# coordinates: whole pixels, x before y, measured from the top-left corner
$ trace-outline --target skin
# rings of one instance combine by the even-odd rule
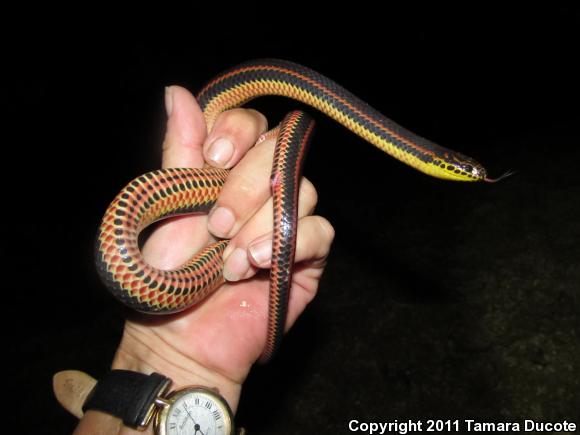
[[[272,140],[256,142],[267,129],[266,119],[258,112],[246,109],[235,109],[222,114],[208,135],[203,116],[193,96],[184,88],[173,86],[166,89],[167,131],[163,146],[163,167],[202,167],[205,161],[215,166],[233,169],[216,205],[209,216],[186,216],[164,222],[158,227],[144,246],[143,253],[146,260],[156,267],[169,268],[180,265],[214,236],[232,238],[225,254],[224,275],[228,281],[215,293],[198,306],[176,315],[157,317],[136,314],[126,322],[123,337],[111,367],[117,369],[127,369],[147,373],[154,371],[164,374],[174,381],[173,390],[190,385],[202,385],[218,389],[235,412],[243,383],[251,367],[259,357],[265,344],[268,296],[268,277],[258,271],[269,267],[271,251],[272,207],[269,180],[274,145]],[[301,185],[296,259],[286,329],[290,328],[306,306],[315,296],[335,232],[328,220],[312,214],[317,200],[316,190],[308,180],[303,179]],[[124,427],[118,419],[96,411],[88,411],[81,420],[74,434],[134,434],[153,433],[152,426],[144,433]],[[78,409],[81,397],[62,404],[68,409]]]

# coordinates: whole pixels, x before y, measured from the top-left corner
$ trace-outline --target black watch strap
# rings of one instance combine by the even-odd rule
[[[125,425],[134,428],[144,427],[148,424],[155,405],[155,399],[167,391],[171,383],[170,379],[157,373],[149,375],[125,370],[113,370],[97,383],[86,399],[82,410],[95,409],[117,416],[122,419]]]

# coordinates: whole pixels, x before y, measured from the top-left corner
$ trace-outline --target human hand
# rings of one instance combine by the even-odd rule
[[[174,86],[167,89],[166,104],[169,116],[163,150],[163,167],[202,167],[206,160],[213,166],[233,168],[208,221],[208,216],[189,216],[170,219],[160,224],[144,246],[143,256],[151,265],[164,269],[178,267],[214,236],[232,239],[225,253],[224,275],[228,281],[202,303],[179,314],[163,316],[136,315],[126,322],[124,334],[113,363],[113,369],[126,369],[148,373],[155,370],[174,380],[174,388],[195,384],[218,388],[233,409],[237,407],[241,386],[251,366],[260,355],[265,343],[268,305],[268,278],[257,272],[270,266],[272,219],[272,203],[269,180],[273,154],[273,140],[265,140],[253,146],[266,129],[266,119],[254,110],[235,109],[222,114],[208,136],[202,113],[193,96],[185,89]],[[286,328],[290,327],[315,295],[334,234],[332,227],[324,218],[312,215],[316,201],[316,192],[311,183],[303,179],[301,185],[295,273],[293,277]]]

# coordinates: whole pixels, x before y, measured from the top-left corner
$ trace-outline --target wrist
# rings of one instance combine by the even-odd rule
[[[124,369],[148,374],[153,372],[157,372],[171,379],[172,383],[171,389],[176,390],[189,386],[196,385],[216,390],[228,403],[234,413],[236,412],[241,391],[241,383],[231,379],[215,370],[200,363],[176,349],[156,334],[151,332],[151,328],[145,328],[131,322],[127,322],[122,339],[112,364],[112,369]]]

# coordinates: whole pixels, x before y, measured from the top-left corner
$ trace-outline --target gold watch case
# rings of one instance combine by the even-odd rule
[[[157,410],[154,420],[155,433],[161,435],[171,435],[172,431],[167,431],[167,422],[172,413],[176,412],[176,406],[189,396],[195,401],[197,399],[201,400],[205,400],[204,405],[206,409],[211,403],[211,408],[207,409],[215,419],[223,420],[219,424],[223,426],[222,432],[227,435],[235,435],[233,416],[231,409],[225,399],[214,391],[207,388],[194,386],[196,387],[189,387],[172,392],[165,398],[160,397],[156,399]]]

